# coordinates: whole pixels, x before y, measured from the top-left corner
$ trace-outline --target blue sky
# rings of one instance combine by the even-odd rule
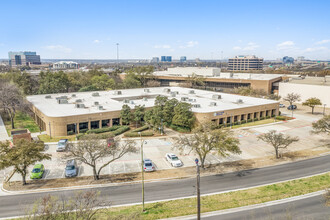
[[[119,58],[150,58],[154,56],[171,55],[175,59],[185,55],[189,59],[220,59],[223,50],[223,59],[241,54],[252,54],[269,59],[274,59],[287,55],[295,57],[302,56],[312,59],[330,59],[330,1],[326,0],[275,1],[239,0],[233,1],[202,0],[198,1],[190,0],[145,0],[127,1],[123,0],[109,1],[59,0],[53,1],[18,0],[14,1],[2,1],[0,5],[0,58],[7,58],[8,51],[18,51],[27,50],[36,51],[42,58],[103,59],[116,59],[116,43],[119,43]]]

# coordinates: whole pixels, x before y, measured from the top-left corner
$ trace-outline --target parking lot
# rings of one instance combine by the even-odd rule
[[[326,137],[325,135],[310,135],[311,127],[311,123],[318,119],[311,116],[301,115],[294,120],[282,123],[270,124],[252,128],[248,128],[234,129],[234,134],[240,141],[240,146],[243,154],[238,155],[231,155],[227,158],[223,158],[216,155],[209,155],[206,160],[206,164],[214,164],[229,161],[235,161],[243,159],[249,159],[267,156],[274,155],[273,147],[257,140],[258,135],[273,130],[294,136],[298,136],[300,141],[291,145],[288,150],[293,151],[320,146]],[[144,157],[152,160],[155,166],[156,170],[173,169],[181,169],[172,167],[165,157],[166,153],[175,153],[183,163],[183,167],[194,166],[196,155],[186,152],[181,153],[172,148],[174,143],[170,137],[164,138],[152,138],[144,140]],[[47,179],[58,178],[64,178],[64,174],[66,161],[63,157],[64,152],[56,152],[56,143],[52,143],[46,145],[46,152],[52,155],[52,160],[42,162],[45,166],[45,172],[43,178]],[[141,171],[141,157],[140,152],[133,154],[128,154],[104,168],[100,174],[112,174],[138,172]],[[78,176],[88,176],[92,175],[92,168],[79,162]],[[16,173],[10,181],[21,180],[21,177]],[[140,149],[141,140],[136,140],[136,146]],[[7,174],[11,170],[7,169],[0,177],[2,179],[4,174]],[[98,163],[101,165],[103,161],[107,161],[107,157]],[[29,170],[33,170],[31,166]]]

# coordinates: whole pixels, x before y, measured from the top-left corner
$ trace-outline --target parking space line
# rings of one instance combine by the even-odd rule
[[[43,179],[47,179],[48,176],[46,175],[50,174],[50,170],[48,169],[44,170],[47,172],[44,172],[44,174]]]

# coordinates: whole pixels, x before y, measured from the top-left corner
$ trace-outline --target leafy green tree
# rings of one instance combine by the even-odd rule
[[[113,89],[115,85],[115,81],[111,78],[109,78],[109,76],[105,74],[104,74],[100,76],[95,76],[91,79],[92,81],[93,86],[97,88],[99,90]]]
[[[187,81],[189,83],[193,86],[192,87],[200,86],[204,86],[205,84],[205,78],[201,76],[199,76],[194,73],[192,73],[191,77],[189,74]]]
[[[172,98],[165,103],[163,107],[163,118],[164,122],[168,127],[172,122],[172,120],[174,116],[174,109],[179,103],[178,99]]]
[[[205,123],[198,126],[197,128],[193,129],[192,135],[185,135],[175,139],[177,144],[173,145],[183,153],[185,150],[197,154],[201,163],[201,167],[204,168],[205,159],[208,155],[212,153],[216,153],[221,156],[225,157],[229,155],[229,153],[240,154],[241,152],[239,145],[239,140],[233,136],[233,132],[228,129],[221,129],[213,130],[213,124],[209,123]]]
[[[153,109],[149,109],[145,112],[144,117],[144,121],[148,124],[149,128],[154,126],[155,122],[154,118]]]
[[[320,119],[317,121],[313,123],[312,124],[313,129],[312,133],[317,133],[315,134],[321,133],[325,133],[329,135],[330,133],[330,115],[326,115],[321,119]]]
[[[268,132],[258,136],[258,140],[261,140],[267,143],[272,145],[274,147],[277,160],[279,157],[280,159],[279,150],[281,149],[285,149],[290,145],[295,142],[299,141],[299,138],[297,137],[292,137],[288,135],[284,135],[283,133],[278,133],[274,130],[272,130]]]
[[[22,90],[25,95],[29,95],[36,94],[38,90],[39,84],[38,86],[38,81],[29,74],[25,72],[21,73],[22,72],[14,72],[12,76],[12,79],[15,84]]]
[[[191,104],[183,102],[179,102],[174,108],[174,115],[172,120],[172,124],[190,129],[191,130],[193,126],[196,119],[192,111],[191,110]]]
[[[312,108],[312,113],[313,115],[314,111],[315,106],[320,105],[322,105],[321,101],[319,101],[321,100],[315,97],[313,97],[306,100],[306,101],[302,103],[304,106],[308,106]]]
[[[148,81],[153,79],[153,75],[152,74],[154,71],[154,67],[152,66],[142,66],[140,67],[136,67],[129,71],[129,73],[133,73],[134,74],[136,79],[139,80],[141,86],[143,87],[147,86],[147,83]]]
[[[79,89],[78,92],[95,91],[96,91],[99,89],[97,88],[93,85],[88,85],[90,86],[86,86]]]
[[[125,79],[123,81],[124,87],[127,88],[137,88],[141,87],[141,83],[137,77],[134,73],[128,73],[125,75]]]
[[[22,181],[23,185],[26,185],[26,176],[28,173],[28,167],[40,161],[45,160],[50,160],[52,155],[43,153],[44,149],[44,142],[32,142],[25,139],[20,139],[15,142],[15,146],[11,147],[9,142],[0,142],[0,170],[9,167],[13,167],[15,172],[19,173],[22,177]]]
[[[157,96],[155,100],[155,106],[153,108],[153,116],[152,120],[153,124],[151,125],[155,128],[153,129],[160,127],[162,122],[163,119],[164,121],[164,108],[167,102],[168,102],[168,98],[164,96]]]
[[[120,113],[120,116],[123,124],[128,125],[132,119],[132,115],[131,108],[127,105],[126,104],[122,106],[122,109]]]
[[[70,86],[70,82],[67,74],[66,74],[62,71],[60,71],[58,72],[53,73],[49,72],[44,73],[42,72],[40,73],[40,77],[39,84],[40,82],[39,92],[40,94],[55,93],[68,92],[68,90]]]
[[[145,107],[140,105],[136,105],[138,106],[135,106],[133,116],[133,120],[134,120],[136,124],[136,128],[137,126],[137,124],[141,122],[141,121],[144,117],[145,111]]]

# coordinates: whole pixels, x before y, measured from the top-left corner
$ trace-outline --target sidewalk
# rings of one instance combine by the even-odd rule
[[[0,141],[10,140],[10,137],[8,136],[6,128],[4,123],[0,115]]]

